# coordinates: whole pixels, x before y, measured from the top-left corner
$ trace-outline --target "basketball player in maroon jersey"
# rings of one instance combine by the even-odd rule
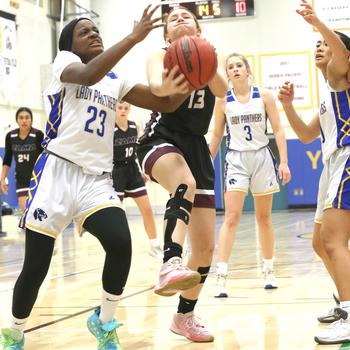
[[[172,195],[166,206],[165,217],[164,256],[158,283],[155,288],[155,293],[165,296],[174,295],[177,291],[182,290],[177,313],[174,317],[170,330],[193,341],[200,342],[210,342],[215,338],[193,313],[198,297],[210,269],[214,247],[215,218],[214,183],[214,170],[207,143],[204,136],[207,132],[212,115],[216,96],[223,98],[228,88],[223,73],[216,72],[214,78],[203,88],[192,92],[191,96],[173,113],[153,113],[144,133],[139,140],[137,153],[144,172],[168,191]],[[176,7],[167,15],[164,32],[165,40],[169,43],[186,35],[200,36],[201,30],[196,17],[185,7]],[[159,96],[173,94],[173,87],[164,81],[162,75],[165,50],[159,49],[150,56],[147,66],[148,79],[152,92]],[[187,268],[182,265],[182,253],[185,234],[188,229],[192,249]]]

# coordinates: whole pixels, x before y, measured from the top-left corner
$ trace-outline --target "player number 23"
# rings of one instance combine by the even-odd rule
[[[98,109],[94,106],[89,106],[87,110],[88,113],[92,115],[86,122],[84,131],[85,130],[87,132],[92,133],[96,132],[98,136],[102,137],[104,136],[105,126],[105,120],[107,115],[106,111],[102,110],[98,111]],[[98,126],[95,130],[90,127],[90,124],[94,122],[98,117],[99,119],[100,125],[98,125]]]

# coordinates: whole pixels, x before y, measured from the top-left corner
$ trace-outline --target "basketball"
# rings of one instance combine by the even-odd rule
[[[185,76],[187,80],[194,89],[197,90],[207,85],[210,80],[214,77],[217,69],[217,55],[213,46],[206,40],[196,36],[185,36],[173,42],[167,49],[164,59],[164,67],[170,70],[172,68],[177,64],[179,67],[179,71]]]

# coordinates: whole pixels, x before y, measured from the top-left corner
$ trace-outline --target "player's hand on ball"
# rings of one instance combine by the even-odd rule
[[[190,92],[189,84],[185,78],[184,74],[179,74],[179,70],[178,66],[174,66],[169,72],[168,68],[163,70],[162,79],[162,90],[167,92],[169,95],[178,94],[186,94]]]

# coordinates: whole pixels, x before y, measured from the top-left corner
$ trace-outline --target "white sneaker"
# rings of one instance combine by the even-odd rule
[[[162,260],[163,258],[163,251],[161,247],[159,245],[155,246],[152,245],[150,246],[149,255],[159,260]]]
[[[335,313],[339,318],[339,319],[320,331],[320,333],[313,338],[319,344],[338,344],[343,343],[350,342],[350,321],[348,315],[346,311],[340,308],[335,308]]]
[[[264,289],[274,289],[278,288],[278,283],[277,285],[276,279],[272,270],[266,270],[262,273],[264,273]]]
[[[217,274],[216,277],[216,284],[215,288],[216,288],[214,295],[215,298],[227,298],[228,296],[228,292],[226,288],[226,282],[227,274]]]
[[[327,311],[322,315],[321,315],[318,317],[317,318],[320,323],[332,323],[338,320],[339,320],[339,318],[335,313],[335,309],[339,307],[340,303],[339,299],[333,294],[333,298],[334,298],[336,304],[335,307],[332,308]]]

